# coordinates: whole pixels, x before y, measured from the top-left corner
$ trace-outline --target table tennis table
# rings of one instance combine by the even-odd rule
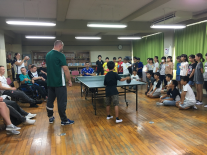
[[[95,116],[96,114],[96,103],[95,99],[100,98],[106,97],[105,90],[106,89],[102,89],[98,90],[100,88],[105,88],[104,81],[105,76],[103,75],[99,76],[80,76],[76,77],[77,81],[80,82],[81,86],[81,98],[83,95],[82,89],[84,85],[85,87],[85,99],[87,99],[88,92],[91,92],[92,94],[91,98],[92,100],[92,104],[95,111]],[[126,94],[127,92],[131,92],[136,94],[136,112],[138,108],[138,100],[137,102],[138,96],[138,85],[145,85],[146,83],[138,81],[132,80],[131,79],[131,83],[128,84],[126,81],[117,81],[117,87],[121,87],[124,91],[119,92],[119,96],[124,96],[125,98],[126,106],[128,106],[128,103],[126,99]],[[136,88],[137,89],[133,90],[128,88],[128,86],[134,86],[135,84]],[[123,75],[119,75],[123,78],[128,76],[130,75],[125,75],[121,74]]]

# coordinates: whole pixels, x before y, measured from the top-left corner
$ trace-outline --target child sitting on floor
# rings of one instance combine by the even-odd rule
[[[110,119],[114,117],[110,115],[110,105],[112,101],[115,107],[116,121],[116,123],[118,123],[122,122],[122,119],[119,119],[119,107],[118,109],[119,101],[119,94],[117,88],[117,80],[122,81],[124,81],[128,79],[131,79],[131,77],[122,78],[116,73],[112,71],[114,71],[115,63],[113,61],[109,61],[107,64],[109,71],[106,75],[104,80],[104,84],[106,87],[105,92],[106,90],[106,102],[107,108],[106,106],[107,115],[107,119]]]
[[[154,74],[154,79],[155,79],[153,83],[153,85],[147,94],[148,97],[152,98],[156,98],[160,97],[162,88],[162,86],[161,82],[159,78],[160,74],[159,72],[158,72]]]
[[[151,72],[147,72],[147,76],[146,80],[147,82],[145,95],[147,95],[152,86],[153,82],[154,82],[154,78],[152,77],[152,73]]]
[[[139,81],[139,76],[137,75],[137,71],[135,69],[133,72],[133,75],[131,75],[131,80],[138,81]],[[136,84],[135,86],[130,86],[129,85],[129,89],[133,89],[131,88],[133,87],[134,90],[136,90]]]
[[[183,76],[181,80],[181,85],[183,85],[183,90],[181,94],[181,100],[177,102],[176,101],[176,105],[179,109],[184,110],[191,108],[193,105],[194,109],[197,109],[196,105],[195,107],[196,101],[195,95],[192,89],[188,83],[189,81],[189,77],[187,76]]]
[[[166,95],[165,95],[160,98],[160,102],[157,103],[157,105],[173,106],[175,106],[177,101],[180,101],[180,95],[179,91],[176,87],[178,86],[178,82],[176,80],[172,80],[172,81],[168,86],[169,89]]]
[[[172,75],[171,74],[167,74],[166,77],[167,85],[166,85],[164,90],[161,90],[162,95],[163,94],[166,94],[167,93],[169,89],[168,86],[172,81]]]

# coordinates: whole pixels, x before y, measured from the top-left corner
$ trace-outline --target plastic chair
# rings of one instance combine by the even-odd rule
[[[7,83],[9,86],[12,82],[10,78],[6,78],[7,79]]]
[[[78,72],[80,71],[73,71],[71,72],[72,78],[73,78],[75,82],[77,82],[76,79],[77,75],[78,77],[80,73]]]

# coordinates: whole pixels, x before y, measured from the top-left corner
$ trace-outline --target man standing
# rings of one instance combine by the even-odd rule
[[[137,73],[139,77],[141,80],[142,82],[142,74],[143,64],[144,63],[140,62],[140,58],[137,58],[138,67],[137,70],[138,72]]]
[[[96,61],[97,69],[97,74],[98,76],[100,72],[102,76],[104,74],[104,70],[103,67],[104,61],[100,59],[102,59],[102,56],[100,55],[98,55],[98,60]]]
[[[66,61],[65,55],[61,53],[63,50],[64,43],[60,40],[56,40],[54,44],[54,48],[46,55],[47,73],[48,96],[47,107],[47,112],[49,119],[49,123],[53,123],[55,119],[53,115],[53,110],[55,98],[57,97],[58,109],[59,115],[61,119],[61,125],[66,125],[75,123],[74,122],[74,121],[68,119],[65,112],[66,111],[67,99],[67,89],[66,85],[65,76],[69,81],[68,82],[70,87],[72,86],[71,77],[70,79],[70,74]]]
[[[123,65],[122,58],[122,57],[119,57],[118,60],[118,74],[123,74],[123,70],[122,63]]]

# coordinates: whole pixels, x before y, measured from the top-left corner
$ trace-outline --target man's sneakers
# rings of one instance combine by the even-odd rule
[[[30,119],[36,117],[37,114],[33,114],[29,113],[28,114],[26,117],[25,115],[26,119]]]
[[[112,119],[114,117],[109,115],[107,116],[107,120]]]
[[[20,134],[20,132],[15,130],[9,130],[11,131],[7,131],[7,135],[16,135]]]
[[[116,119],[116,123],[120,123],[124,120],[121,119]]]
[[[25,122],[23,123],[26,125],[33,125],[35,122],[35,120],[32,120],[27,118]]]
[[[68,119],[66,122],[61,122],[61,125],[65,125],[74,124],[74,121]]]
[[[55,117],[53,115],[50,119],[49,117],[49,123],[52,123],[50,124],[54,123]]]
[[[201,100],[201,102],[197,100],[196,103],[198,105],[202,105],[203,104]]]
[[[19,127],[14,126],[16,125],[10,124],[12,125],[7,125],[6,128],[7,131],[18,130],[22,129]]]

